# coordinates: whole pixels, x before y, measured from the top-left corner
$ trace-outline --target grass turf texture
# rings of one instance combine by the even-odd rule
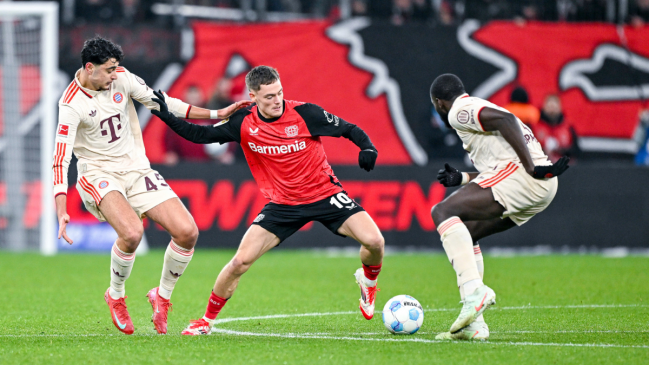
[[[218,329],[258,334],[248,335],[220,333],[197,337],[179,336],[188,321],[202,317],[215,276],[235,251],[198,250],[191,264],[179,282],[172,298],[174,306],[169,318],[169,336],[157,336],[150,321],[151,309],[145,297],[148,290],[158,284],[164,251],[156,251],[137,258],[127,286],[127,304],[135,326],[135,336],[124,336],[114,328],[103,295],[109,281],[109,257],[100,255],[65,255],[42,257],[35,254],[0,253],[0,266],[4,275],[0,300],[0,363],[110,363],[157,364],[162,363],[329,364],[333,363],[368,364],[395,363],[612,363],[641,364],[649,360],[649,272],[649,258],[639,257],[615,258],[592,256],[485,257],[486,281],[497,293],[498,304],[484,315],[492,333],[488,343],[434,342],[434,336],[450,327],[460,309],[454,273],[445,256],[428,254],[386,256],[380,278],[375,319],[366,321],[357,309],[359,293],[352,274],[360,265],[356,257],[328,257],[317,253],[277,249],[262,257],[241,280],[239,289],[220,315],[220,319],[288,314],[347,312],[334,315],[261,319],[225,322],[218,325]],[[380,310],[388,299],[397,294],[410,294],[419,300],[426,310],[424,323],[417,335],[395,336],[388,333],[381,320]],[[598,307],[592,305],[624,305]]]

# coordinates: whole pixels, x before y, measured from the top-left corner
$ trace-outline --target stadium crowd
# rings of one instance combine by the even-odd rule
[[[637,26],[642,26],[649,21],[649,0],[497,0],[348,0],[351,16],[369,16],[375,18],[388,20],[396,25],[412,22],[422,22],[434,24],[454,24],[465,19],[477,19],[484,22],[489,20],[510,19],[521,21],[583,21],[624,22]],[[56,0],[62,4],[62,16],[65,22],[95,22],[99,21],[129,24],[160,20],[161,16],[156,16],[152,10],[152,6],[157,3],[214,7],[230,9],[247,9],[302,14],[318,18],[329,18],[338,19],[341,15],[341,5],[344,1],[334,0],[143,0]]]

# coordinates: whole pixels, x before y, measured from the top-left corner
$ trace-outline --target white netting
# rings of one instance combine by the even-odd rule
[[[50,148],[51,144],[45,139],[52,139],[54,135],[42,136],[49,129],[42,126],[43,121],[52,122],[43,114],[52,112],[52,108],[42,108],[45,99],[51,105],[51,98],[43,96],[44,72],[51,74],[51,70],[56,68],[57,60],[50,60],[43,55],[45,26],[51,27],[51,22],[44,22],[44,11],[32,5],[21,9],[19,2],[11,9],[11,3],[0,4],[0,248],[14,250],[38,249],[42,243],[42,185],[50,179],[43,176],[44,165],[52,163],[44,159],[43,148]],[[55,67],[45,67],[44,62],[53,62]],[[58,57],[55,52],[49,57]]]

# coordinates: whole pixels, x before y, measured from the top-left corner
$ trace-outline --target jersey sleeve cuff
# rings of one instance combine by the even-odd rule
[[[173,115],[179,118],[187,118],[189,114],[191,106],[188,104],[178,99],[169,97],[167,96],[165,100],[168,106],[169,111],[171,111]]]
[[[54,197],[63,194],[67,195],[67,192],[68,188],[66,184],[60,184],[54,186],[53,191]]]

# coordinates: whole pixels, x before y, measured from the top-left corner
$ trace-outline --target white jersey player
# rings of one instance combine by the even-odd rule
[[[145,153],[141,130],[133,102],[133,98],[150,109],[158,108],[158,104],[150,100],[156,97],[143,80],[118,64],[124,56],[120,47],[105,39],[97,37],[85,42],[81,55],[83,68],[78,70],[59,101],[59,118],[53,162],[54,192],[59,223],[59,238],[63,237],[69,244],[74,243],[65,231],[70,218],[66,212],[68,184],[68,169],[73,151],[78,160],[77,188],[87,210],[101,221],[107,221],[119,235],[111,251],[111,281],[104,297],[109,307],[114,325],[123,333],[133,334],[134,328],[126,307],[124,283],[130,274],[135,257],[135,253],[143,234],[142,218],[146,216],[165,228],[172,237],[165,254],[160,286],[152,289],[147,295],[153,309],[153,322],[158,333],[166,333],[168,308],[172,305],[169,300],[176,282],[191,260],[198,235],[198,230],[192,217],[162,176],[152,169]],[[219,111],[212,111],[189,105],[177,99],[166,97],[169,108],[176,116],[187,118],[225,118],[250,102],[239,102]]]
[[[439,181],[446,187],[465,185],[454,193],[432,208],[431,215],[441,237],[444,249],[457,275],[457,281],[463,303],[461,313],[448,332],[438,334],[437,339],[487,339],[490,333],[481,313],[495,303],[496,293],[483,283],[484,266],[478,240],[489,235],[522,225],[549,205],[556,194],[558,183],[556,178],[568,168],[568,157],[563,157],[554,166],[543,151],[531,130],[510,112],[487,101],[467,94],[460,79],[453,74],[444,74],[435,79],[431,87],[431,100],[447,126],[455,129],[478,172],[474,173],[461,172],[447,164],[438,174]]]

